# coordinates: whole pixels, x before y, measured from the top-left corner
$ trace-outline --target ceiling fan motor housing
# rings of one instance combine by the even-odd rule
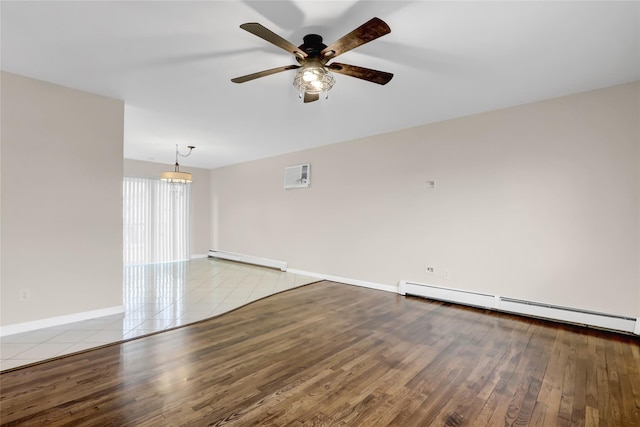
[[[309,34],[303,37],[303,44],[299,46],[299,49],[303,51],[310,57],[315,58],[320,57],[321,51],[327,47],[323,42],[322,36],[315,34]]]

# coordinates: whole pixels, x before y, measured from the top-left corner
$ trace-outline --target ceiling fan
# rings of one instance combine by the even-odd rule
[[[275,33],[258,23],[245,23],[239,27],[285,50],[294,56],[298,64],[284,66],[266,70],[231,79],[235,83],[242,83],[252,80],[284,71],[297,69],[293,85],[298,88],[305,103],[318,100],[321,93],[325,93],[333,87],[334,79],[329,71],[354,77],[382,85],[388,83],[392,78],[394,74],[386,72],[335,62],[328,64],[329,61],[346,52],[387,34],[391,31],[388,25],[379,18],[375,17],[339,39],[329,46],[325,45],[321,36],[316,34],[309,34],[303,37],[303,44],[297,47]]]

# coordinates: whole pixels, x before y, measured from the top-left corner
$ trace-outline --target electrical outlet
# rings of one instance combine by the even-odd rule
[[[31,299],[31,291],[28,289],[21,289],[19,292],[19,300],[22,301],[27,301]]]
[[[435,274],[435,268],[433,267],[426,267],[426,272],[428,273]]]

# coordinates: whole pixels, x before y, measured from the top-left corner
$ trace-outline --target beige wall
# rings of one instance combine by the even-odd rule
[[[209,170],[189,167],[183,167],[182,164],[180,170],[192,173],[193,179],[191,186],[191,256],[207,255],[209,249],[211,216],[210,209],[210,201]],[[131,177],[158,179],[161,171],[173,170],[174,164],[169,165],[135,160],[124,159],[124,176]],[[172,153],[175,147],[167,147]],[[192,154],[197,156],[197,147]]]
[[[640,84],[636,83],[515,107],[214,170],[211,174],[213,228],[212,248],[287,261],[290,268],[390,285],[407,280],[630,316],[640,316],[640,199],[639,106]],[[283,167],[311,163],[311,188],[283,190]],[[436,189],[427,189],[426,180],[436,180]],[[437,268],[435,274],[425,273],[427,265]]]
[[[0,322],[2,326],[122,306],[122,188],[123,124],[124,102],[2,72],[1,77],[1,265],[1,309]],[[30,290],[31,300],[20,301],[19,292],[23,289]]]

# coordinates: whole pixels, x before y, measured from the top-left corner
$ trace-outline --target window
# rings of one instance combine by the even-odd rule
[[[189,259],[190,211],[190,202],[191,184],[172,184],[153,179],[125,177],[123,185],[123,241],[124,265],[133,265],[166,262]]]

